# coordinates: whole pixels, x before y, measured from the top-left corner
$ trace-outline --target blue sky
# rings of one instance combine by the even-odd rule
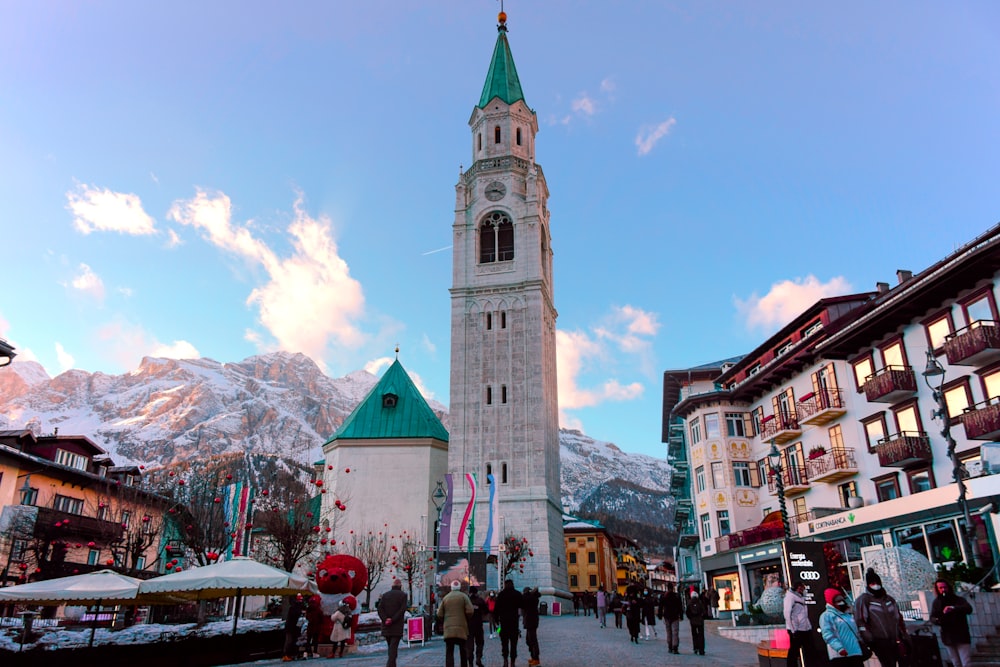
[[[494,0],[301,2],[0,2],[0,221],[5,251],[0,334],[54,376],[71,368],[119,374],[135,368],[143,356],[209,357],[224,362],[275,349],[306,352],[335,378],[360,368],[381,369],[398,342],[401,361],[430,396],[447,404],[454,186],[473,149],[467,122],[480,94],[496,37]],[[1000,221],[1000,5],[993,2],[629,2],[508,0],[510,42],[527,102],[539,116],[537,156],[550,185],[563,423],[632,452],[660,455],[661,373],[745,353],[819,297],[872,289],[877,281],[895,282],[896,269],[920,270]]]

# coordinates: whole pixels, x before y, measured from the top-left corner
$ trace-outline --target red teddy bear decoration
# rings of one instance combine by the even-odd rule
[[[316,572],[316,582],[320,593],[309,600],[313,604],[319,604],[323,613],[323,623],[321,627],[321,640],[328,641],[333,629],[332,615],[342,602],[346,602],[353,612],[357,607],[357,596],[364,590],[368,580],[368,572],[363,562],[354,556],[343,554],[328,555],[318,564]],[[354,645],[354,635],[358,622],[358,616],[352,613],[351,635],[349,643]]]

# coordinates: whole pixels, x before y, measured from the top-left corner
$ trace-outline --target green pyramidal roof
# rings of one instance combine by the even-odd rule
[[[519,100],[524,101],[524,96],[506,35],[506,30],[502,29],[499,33],[491,62],[478,107],[483,109],[494,97],[498,97],[507,104],[512,104]]]
[[[343,439],[372,439],[433,438],[447,442],[449,438],[448,432],[423,397],[397,359],[386,371],[379,381],[327,442]]]

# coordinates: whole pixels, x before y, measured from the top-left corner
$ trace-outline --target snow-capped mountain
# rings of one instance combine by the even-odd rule
[[[119,464],[132,463],[150,467],[170,465],[224,454],[249,452],[290,458],[306,465],[322,458],[322,445],[378,381],[376,376],[360,370],[341,378],[330,378],[306,355],[277,352],[252,357],[236,363],[221,363],[208,359],[178,360],[146,357],[134,371],[118,376],[73,370],[52,378],[35,361],[17,362],[0,371],[0,429],[37,428],[39,432],[85,435],[106,449]],[[612,443],[596,441],[577,431],[560,431],[563,505],[566,512],[599,518],[607,524],[612,518],[662,529],[673,511],[669,489],[671,469],[666,460],[622,451]],[[435,401],[428,402],[448,428],[447,407]],[[632,529],[627,534],[641,543],[641,536]]]

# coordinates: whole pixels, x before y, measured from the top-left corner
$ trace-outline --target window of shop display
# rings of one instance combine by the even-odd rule
[[[929,558],[922,528],[919,526],[913,526],[893,530],[893,537],[894,543],[899,546],[908,546]]]
[[[861,560],[861,549],[865,547],[880,546],[884,545],[884,539],[881,532],[876,532],[850,537],[838,542],[837,546],[841,553],[847,561]]]
[[[953,520],[923,525],[930,551],[930,560],[937,565],[950,564],[962,559],[961,549]]]
[[[731,573],[714,577],[712,581],[712,585],[719,594],[719,609],[725,611],[743,609],[743,603],[738,573]]]

